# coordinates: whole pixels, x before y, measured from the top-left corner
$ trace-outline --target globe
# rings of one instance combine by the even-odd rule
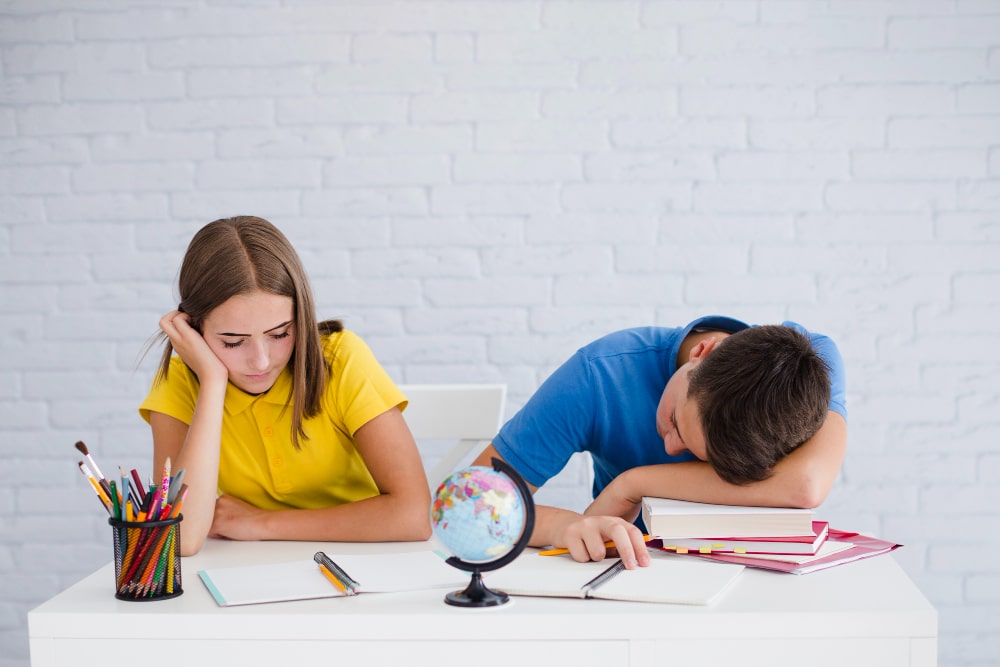
[[[534,526],[534,504],[527,485],[514,469],[501,460],[493,458],[493,467],[473,466],[457,470],[442,481],[433,496],[430,512],[434,535],[453,556],[446,561],[457,568],[473,573],[468,589],[449,593],[444,600],[448,603],[459,606],[493,606],[508,601],[506,594],[489,590],[482,582],[481,573],[499,568],[515,559],[528,543]]]

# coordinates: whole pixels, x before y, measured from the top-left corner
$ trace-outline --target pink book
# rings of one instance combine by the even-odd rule
[[[722,553],[712,553],[708,554],[689,552],[694,557],[706,559],[795,574],[803,574],[890,552],[903,545],[855,533],[829,529],[829,540],[840,542],[849,542],[851,546],[830,555],[800,563],[781,561],[768,558],[756,558],[751,555],[742,555]]]

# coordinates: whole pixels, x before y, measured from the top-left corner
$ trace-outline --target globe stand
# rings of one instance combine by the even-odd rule
[[[482,572],[498,569],[512,562],[526,548],[533,532],[535,520],[535,508],[531,491],[524,480],[512,466],[497,458],[492,458],[491,462],[494,470],[508,476],[517,488],[521,497],[525,515],[522,532],[510,551],[499,559],[484,563],[469,563],[453,555],[445,561],[454,567],[471,573],[470,583],[464,590],[451,592],[445,595],[445,603],[455,606],[478,608],[498,606],[509,602],[510,598],[506,593],[489,589],[483,582]]]
[[[472,574],[470,583],[464,591],[454,591],[445,595],[445,602],[450,605],[464,607],[489,607],[501,605],[509,601],[509,597],[506,593],[490,590],[483,582],[481,573],[477,568]]]

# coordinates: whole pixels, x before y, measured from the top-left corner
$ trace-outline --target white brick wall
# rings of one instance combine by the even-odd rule
[[[149,433],[134,411],[146,390],[155,354],[133,369],[159,315],[173,305],[173,280],[192,231],[218,217],[248,212],[273,219],[297,244],[311,274],[322,314],[341,317],[367,339],[397,379],[409,382],[508,382],[512,412],[575,347],[615,328],[649,323],[675,325],[702,313],[723,312],[760,323],[792,318],[837,338],[848,367],[851,440],[843,474],[821,512],[837,525],[904,542],[896,556],[941,613],[940,665],[995,666],[1000,650],[1000,306],[1000,2],[996,0],[611,0],[270,2],[9,0],[0,11],[0,588],[0,667],[27,665],[26,611],[111,558],[107,527],[76,468],[75,440],[84,439],[106,465],[149,468]],[[540,500],[581,505],[588,479],[579,461]]]

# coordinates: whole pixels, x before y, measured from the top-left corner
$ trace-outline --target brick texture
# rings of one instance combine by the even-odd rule
[[[135,410],[148,385],[157,354],[138,360],[160,314],[173,307],[177,267],[192,232],[211,219],[245,213],[272,218],[302,251],[323,316],[339,317],[367,339],[398,382],[507,382],[511,414],[575,347],[614,329],[643,324],[677,325],[698,314],[724,312],[758,323],[793,319],[836,338],[847,363],[851,437],[843,474],[821,512],[845,529],[872,531],[907,545],[896,557],[941,613],[940,664],[946,667],[996,666],[1000,618],[1000,523],[1000,54],[1000,4],[994,0],[586,0],[267,3],[8,1],[0,16],[0,570],[0,667],[28,665],[26,611],[110,559],[110,539],[76,465],[75,440],[84,439],[104,466],[150,467],[150,434]],[[582,510],[590,493],[585,460],[575,460],[538,498]]]

